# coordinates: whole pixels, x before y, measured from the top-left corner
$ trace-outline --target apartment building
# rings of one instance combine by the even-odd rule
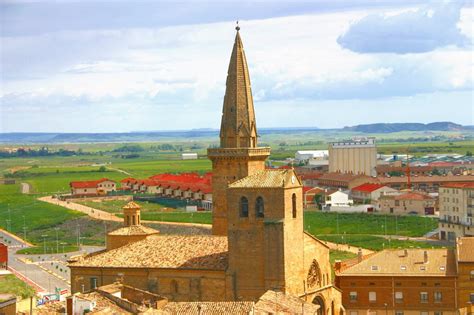
[[[469,182],[459,183],[451,183],[442,185],[439,190],[439,207],[440,211],[439,230],[439,235],[440,239],[454,241],[457,237],[466,236],[474,236],[473,214],[474,210],[474,181]]]

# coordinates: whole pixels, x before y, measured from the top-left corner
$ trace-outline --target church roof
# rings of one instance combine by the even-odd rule
[[[302,186],[302,185],[295,172],[291,169],[267,169],[243,178],[229,185],[229,188],[270,188],[293,187]]]
[[[98,254],[85,256],[76,261],[69,264],[70,267],[106,267],[118,268],[122,267],[131,268],[158,268],[191,269],[226,270],[228,262],[228,247],[227,238],[223,236],[189,236],[167,235],[152,235],[143,240],[136,242]]]
[[[249,72],[246,58],[242,42],[239,31],[237,31],[228,70],[221,125],[221,148],[256,147],[256,124]],[[255,143],[250,142],[250,138],[255,139]]]
[[[128,226],[117,229],[107,234],[112,235],[146,235],[155,234],[159,233],[159,231],[152,228],[141,225],[130,225],[132,226]]]
[[[218,302],[170,302],[166,304],[163,308],[158,311],[158,314],[181,315],[188,315],[211,314],[251,314],[254,307],[254,302],[250,301],[220,301]]]

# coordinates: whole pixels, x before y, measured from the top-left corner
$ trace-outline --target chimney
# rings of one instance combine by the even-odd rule
[[[424,262],[425,264],[428,263],[428,252],[426,251],[424,251]]]
[[[362,250],[360,247],[358,250],[357,259],[358,257],[358,259],[359,264],[362,260],[363,254],[362,255]]]
[[[335,272],[339,272],[341,269],[342,265],[342,261],[340,260],[336,260],[335,263]]]

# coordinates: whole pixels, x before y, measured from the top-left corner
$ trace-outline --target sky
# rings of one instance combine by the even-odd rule
[[[216,1],[190,0],[186,1],[62,0],[50,1],[0,0],[0,132],[117,132],[219,128],[228,65],[235,35],[235,24],[238,20],[249,67],[258,127],[304,127],[335,128],[369,123],[450,121],[465,125],[474,125],[474,7],[469,0],[408,0]]]

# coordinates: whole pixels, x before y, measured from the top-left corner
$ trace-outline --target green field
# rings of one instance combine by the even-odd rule
[[[433,218],[414,216],[400,216],[376,214],[356,213],[337,213],[314,211],[305,211],[304,226],[307,231],[314,235],[337,234],[359,234],[382,235],[395,235],[415,237],[424,235],[437,227],[437,220]]]
[[[6,275],[4,276],[0,276],[0,293],[9,294],[13,294],[17,296],[21,296],[23,299],[31,297],[35,295],[35,291],[29,286],[25,283],[17,278],[13,275]]]
[[[155,212],[151,213],[151,212],[141,214],[141,220],[158,221],[170,222],[191,223],[208,224],[212,224],[212,212],[189,212],[191,213],[183,212]],[[123,217],[123,215],[119,214],[118,217]]]
[[[336,260],[342,260],[340,261],[351,259],[357,257],[357,254],[355,254],[351,252],[335,250],[330,250],[330,263],[333,264],[334,264]]]
[[[99,202],[91,201],[79,201],[75,203],[77,203],[97,209],[112,213],[119,214],[123,212],[122,207],[126,205],[130,201],[120,200],[110,200],[106,201]],[[139,201],[133,201],[141,206],[142,217],[148,212],[157,212],[162,210],[164,206],[160,205],[156,203]]]
[[[345,244],[352,245],[350,246],[360,247],[373,250],[378,251],[389,248],[427,248],[440,247],[425,242],[408,240],[386,239],[382,237],[375,236],[369,235],[355,235],[347,234],[345,235],[316,235],[317,238],[323,240],[336,243]]]

